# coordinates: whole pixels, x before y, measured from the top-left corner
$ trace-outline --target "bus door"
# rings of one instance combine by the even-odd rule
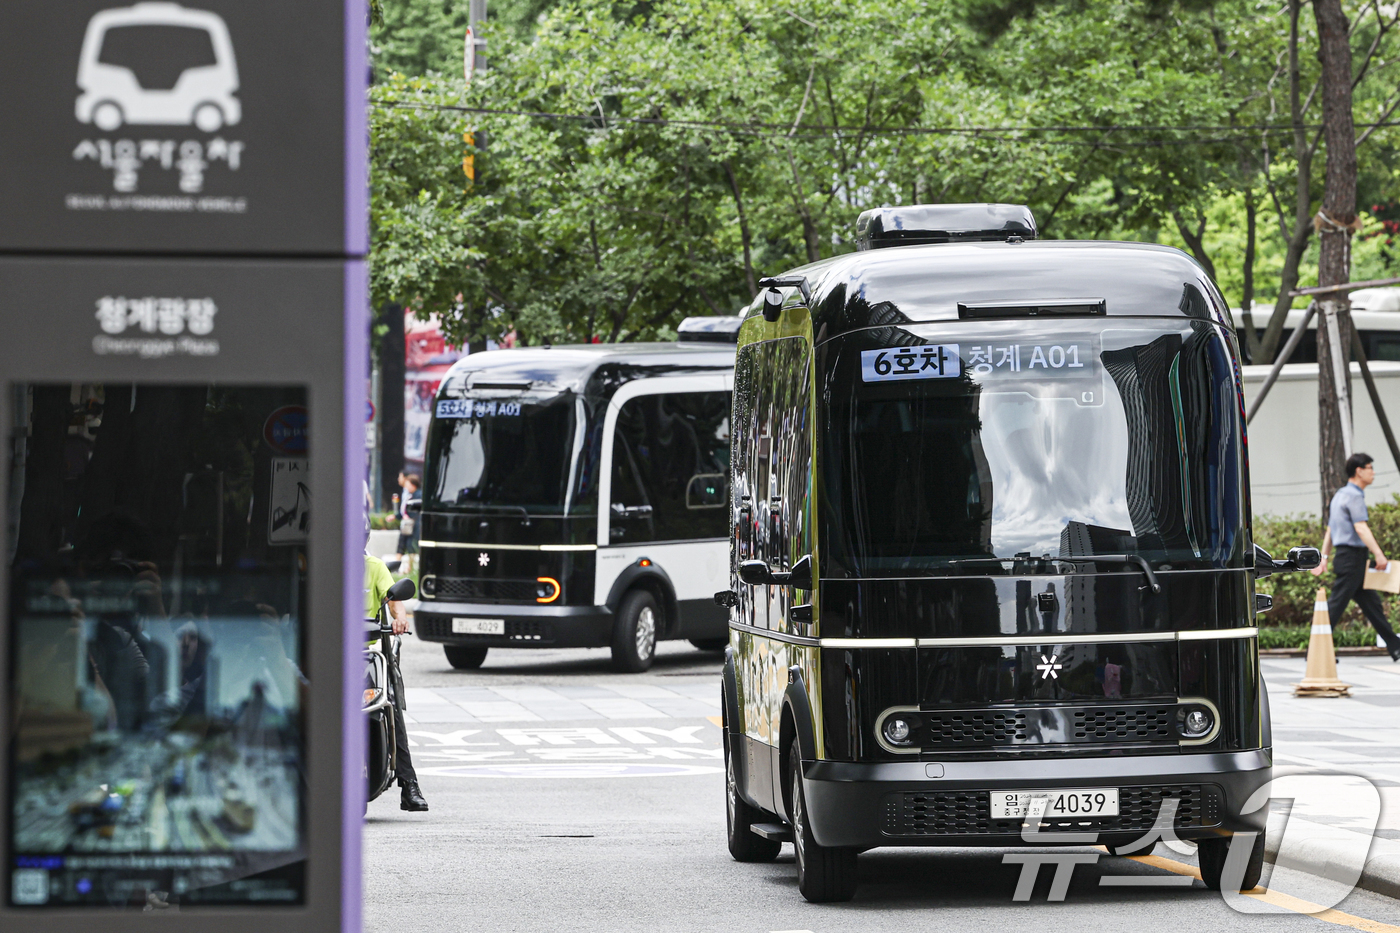
[[[657,635],[693,635],[695,623],[708,614],[711,636],[723,634],[722,621],[716,618],[712,594],[725,586],[725,491],[721,485],[728,473],[731,374],[714,374],[633,381],[620,389],[611,401],[605,423],[604,455],[601,470],[596,600],[605,601],[620,574],[639,560],[648,559],[665,574],[673,587],[680,619],[666,619],[666,631]]]

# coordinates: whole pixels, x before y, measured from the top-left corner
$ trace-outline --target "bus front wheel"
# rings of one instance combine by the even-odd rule
[[[628,592],[622,601],[616,619],[611,646],[612,664],[616,670],[633,673],[646,671],[651,667],[654,659],[658,630],[661,617],[654,596],[648,591],[639,589]]]
[[[817,844],[811,832],[802,785],[801,752],[795,740],[789,748],[788,765],[793,836],[799,891],[807,901],[815,903],[849,901],[854,897],[857,886],[857,849],[828,847]]]
[[[1234,837],[1220,837],[1197,841],[1197,851],[1202,880],[1209,889],[1220,890],[1225,882],[1224,872],[1228,855],[1234,841]],[[1265,833],[1254,833],[1239,888],[1241,892],[1252,890],[1258,885],[1261,876],[1265,852]],[[1246,839],[1240,838],[1240,844],[1247,844]]]
[[[489,648],[481,647],[450,645],[444,645],[444,651],[449,664],[456,670],[473,670],[481,667],[487,655]]]

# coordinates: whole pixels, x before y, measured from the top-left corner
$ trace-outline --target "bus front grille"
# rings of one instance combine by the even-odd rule
[[[497,603],[536,603],[539,596],[541,584],[535,580],[485,579],[480,578],[439,576],[435,578],[435,588],[432,598],[439,600],[467,600]]]
[[[1175,728],[1177,709],[1176,704],[1108,705],[1009,709],[947,710],[922,710],[912,716],[922,721],[923,729],[915,741],[926,750],[961,749],[1024,745],[1070,745],[1096,743],[1119,744],[1177,744],[1179,737]]]
[[[1021,819],[995,820],[990,819],[990,791],[906,792],[887,796],[884,801],[884,836],[1019,835],[1022,830]],[[1178,828],[1205,828],[1219,825],[1221,821],[1221,791],[1217,785],[1162,785],[1119,788],[1119,815],[1085,820],[1047,820],[1041,831],[1120,832],[1124,831],[1145,832],[1153,827],[1163,800],[1172,797],[1178,802],[1173,824]]]

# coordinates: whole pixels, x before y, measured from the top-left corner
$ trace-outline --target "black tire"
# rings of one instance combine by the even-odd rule
[[[651,667],[655,657],[658,630],[661,626],[661,614],[652,593],[644,590],[632,590],[627,593],[621,603],[615,624],[611,647],[613,669],[623,672],[636,673],[645,671]]]
[[[444,645],[444,653],[449,663],[454,669],[463,670],[473,670],[481,667],[487,655],[489,649],[485,647],[479,647],[455,645]]]
[[[754,823],[764,822],[764,814],[747,803],[738,793],[734,768],[729,749],[729,733],[727,727],[723,731],[723,740],[726,777],[726,807],[728,848],[732,857],[738,862],[768,862],[777,858],[781,850],[781,842],[758,836],[750,830]]]
[[[689,639],[690,643],[699,650],[709,652],[721,652],[729,645],[729,641],[727,637],[720,638],[696,639]]]
[[[1203,882],[1212,890],[1222,890],[1223,874],[1233,837],[1219,837],[1197,841],[1198,860]],[[1248,891],[1258,886],[1262,873],[1265,851],[1265,833],[1255,833],[1242,881],[1240,891]],[[1246,838],[1239,838],[1239,845],[1248,844]]]
[[[850,901],[854,896],[858,887],[857,866],[857,849],[818,846],[812,835],[808,819],[801,779],[801,758],[799,748],[795,740],[788,751],[788,779],[791,797],[792,821],[799,891],[807,901],[815,903]]]

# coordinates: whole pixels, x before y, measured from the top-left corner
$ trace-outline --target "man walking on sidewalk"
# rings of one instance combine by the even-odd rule
[[[1373,457],[1359,452],[1351,455],[1345,462],[1349,480],[1333,497],[1329,507],[1328,528],[1321,550],[1322,562],[1310,572],[1320,577],[1325,571],[1330,550],[1335,549],[1334,584],[1327,606],[1334,630],[1350,602],[1354,599],[1367,619],[1386,644],[1392,661],[1400,661],[1400,640],[1387,621],[1377,591],[1363,589],[1368,551],[1375,556],[1377,570],[1385,570],[1388,561],[1367,524],[1368,515],[1363,492],[1375,480]]]

